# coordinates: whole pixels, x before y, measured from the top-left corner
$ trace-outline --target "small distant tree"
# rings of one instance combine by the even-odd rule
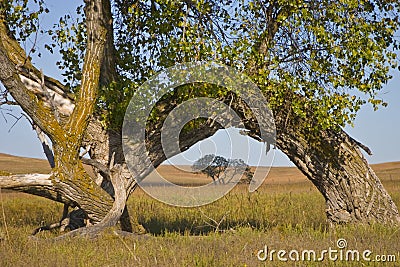
[[[253,173],[248,165],[241,159],[226,159],[221,156],[217,156],[210,154],[201,158],[194,163],[192,167],[193,170],[199,172],[203,173],[212,178],[214,185],[218,180],[219,184],[225,184],[231,181],[237,175],[241,173],[243,174],[243,176],[239,183],[250,183]]]

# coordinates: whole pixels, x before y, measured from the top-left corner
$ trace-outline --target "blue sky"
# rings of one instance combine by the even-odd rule
[[[356,139],[369,147],[373,151],[373,156],[367,156],[369,163],[377,163],[395,161],[400,161],[400,142],[399,138],[400,134],[400,72],[393,72],[394,78],[384,87],[379,96],[385,100],[389,104],[387,108],[382,108],[377,111],[373,111],[371,107],[366,106],[361,109],[355,122],[354,128],[349,126],[345,130]],[[44,158],[41,146],[34,132],[26,119],[22,118],[13,126],[15,119],[6,113],[11,113],[20,117],[21,112],[19,108],[3,107],[0,111],[0,153],[6,153],[15,155],[39,158]],[[198,146],[191,148],[185,156],[190,162],[199,156],[201,150],[203,154],[212,153],[220,154],[228,157],[231,152],[229,149],[230,143],[226,133],[220,131],[215,137],[202,143]],[[51,25],[57,21],[60,16],[67,13],[74,14],[76,5],[82,2],[77,0],[61,1],[47,1],[48,7],[53,15],[43,17],[42,25]],[[242,157],[249,146],[254,151],[259,151],[256,153],[250,152],[249,164],[255,165],[258,159],[258,155],[264,148],[256,142],[240,136],[232,131],[228,133],[240,158],[241,151],[243,151]],[[55,64],[59,55],[52,55],[42,50],[42,58],[35,60],[36,66],[43,69],[46,74],[57,78],[61,78],[59,72]],[[285,155],[277,150],[273,164],[275,166],[285,166],[292,165]],[[42,39],[38,39],[39,43],[45,41]],[[263,157],[263,160],[270,160]],[[176,162],[183,162],[181,159]]]

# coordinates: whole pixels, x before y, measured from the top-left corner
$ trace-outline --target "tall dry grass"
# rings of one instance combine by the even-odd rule
[[[0,221],[0,235],[3,239],[0,243],[0,266],[184,266],[375,266],[400,266],[400,234],[399,227],[375,224],[342,226],[331,228],[326,222],[324,211],[324,201],[321,195],[307,183],[264,186],[257,192],[250,195],[244,186],[240,186],[215,203],[199,208],[182,208],[165,205],[149,197],[139,190],[129,199],[130,214],[148,231],[147,235],[124,237],[115,235],[111,229],[98,238],[93,240],[80,238],[55,242],[50,239],[60,233],[54,232],[39,233],[40,241],[30,239],[29,235],[34,228],[43,224],[57,221],[62,211],[62,206],[45,199],[16,193],[2,193],[2,204],[5,212]],[[357,262],[333,261],[311,262],[279,262],[279,260],[262,262],[257,259],[257,252],[266,245],[271,249],[297,250],[310,249],[320,251],[329,247],[336,248],[336,241],[340,238],[346,238],[349,249],[370,250],[375,254],[396,255],[397,263]],[[386,184],[396,203],[400,206],[400,192],[398,184],[390,180]]]

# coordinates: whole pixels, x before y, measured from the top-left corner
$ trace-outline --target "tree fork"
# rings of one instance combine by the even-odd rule
[[[52,188],[61,196],[55,199],[82,207],[95,223],[101,221],[111,208],[113,204],[113,200],[107,193],[94,183],[84,170],[79,158],[79,151],[89,118],[92,114],[96,100],[96,96],[99,85],[100,68],[104,52],[105,37],[107,32],[107,24],[111,22],[106,15],[111,13],[103,12],[105,5],[107,9],[108,0],[85,1],[85,9],[87,20],[88,41],[83,72],[83,76],[81,88],[77,102],[66,122],[58,122],[55,115],[48,102],[49,100],[28,89],[20,79],[21,70],[28,66],[28,74],[33,67],[23,54],[14,52],[22,50],[16,40],[10,36],[4,21],[4,14],[0,14],[0,32],[1,36],[0,49],[0,78],[7,89],[22,108],[32,119],[49,137],[53,143],[55,162],[51,178]],[[54,199],[53,195],[43,191],[36,191],[37,194],[43,194]]]
[[[276,111],[276,123],[278,130],[278,136],[277,145],[318,188],[324,196],[327,202],[327,214],[330,221],[337,223],[364,221],[395,222],[399,220],[397,208],[370,167],[361,153],[358,144],[353,140],[341,129],[337,131],[329,130],[322,130],[313,140],[306,136],[306,124],[302,124],[293,114],[288,114],[285,106]],[[17,42],[5,36],[6,28],[1,26],[0,55],[0,78],[11,93],[13,88],[23,87],[15,67],[26,67],[30,70],[31,66],[20,66],[21,62],[28,63],[25,58],[18,62],[21,57],[20,48]],[[75,174],[74,163],[81,164],[76,154],[71,154],[73,166],[68,166],[62,179],[65,184],[61,184],[64,189],[59,195],[70,196],[72,191],[89,195],[96,201],[104,201],[101,196],[106,195],[108,210],[101,208],[101,216],[95,210],[95,220],[106,216],[113,204],[112,198],[101,190],[97,192],[90,192],[86,183],[79,184],[80,177],[87,178],[80,165]],[[29,90],[24,90],[13,96],[47,135],[59,132],[60,127],[47,129],[43,121],[52,117],[51,108],[42,109],[44,115],[35,111],[40,109],[34,103],[43,104],[43,100]],[[78,103],[85,98],[91,100],[95,97],[93,91],[89,92],[82,90],[76,108],[75,114],[71,116],[79,119],[78,126],[72,124],[70,119],[68,136],[73,138],[74,130],[85,128],[87,124],[87,111],[92,109],[92,104],[85,107]],[[155,166],[161,163],[164,158],[157,136],[149,137],[149,148]],[[213,134],[216,129],[211,129],[199,135],[182,136],[182,143],[186,147]],[[273,39],[276,28],[271,25],[268,35],[262,36],[265,40],[258,48],[261,54],[267,51],[269,40]],[[109,144],[104,150],[110,155],[111,149],[119,149],[120,143],[114,148],[111,145],[112,134],[104,135]],[[257,126],[247,122],[246,127],[256,136],[258,130]],[[133,178],[125,188],[127,195],[135,188]],[[90,214],[91,209],[97,209],[94,202],[85,206]],[[109,25],[110,20],[106,19],[95,25]],[[87,6],[95,2],[85,0]],[[84,139],[84,134],[78,136],[78,140]],[[7,65],[7,61],[12,61],[15,65]],[[78,204],[84,200],[76,199],[74,201]],[[96,75],[92,75],[90,79],[95,80]],[[312,118],[312,110],[307,116]],[[78,146],[76,150],[71,149],[75,153],[79,150]],[[57,158],[64,156],[60,153]],[[236,109],[240,113],[244,110]],[[58,178],[53,179],[56,184]],[[96,8],[102,12],[102,8]],[[11,53],[6,49],[12,49]],[[72,190],[66,190],[68,186]],[[97,87],[90,84],[92,88]],[[105,1],[106,6],[109,1]],[[70,162],[67,157],[66,162]],[[118,137],[118,133],[114,136]]]
[[[84,135],[95,107],[97,93],[99,88],[100,70],[103,61],[107,32],[109,29],[109,24],[112,23],[109,2],[108,0],[87,0],[85,3],[85,13],[87,29],[87,44],[86,51],[82,73],[82,80],[77,102],[73,111],[65,125],[67,137],[66,141],[58,143],[56,139],[54,146],[56,165],[55,170],[59,171],[59,176],[54,180],[56,183],[56,189],[71,198],[85,211],[90,211],[89,218],[95,222],[99,222],[105,217],[112,206],[112,198],[94,182],[84,170],[82,163],[79,159],[79,148],[81,147]]]
[[[115,189],[115,199],[112,208],[107,212],[106,216],[103,217],[100,222],[95,225],[84,228],[80,228],[72,231],[68,233],[56,238],[56,240],[60,240],[67,237],[82,236],[95,237],[106,228],[116,225],[125,211],[127,195],[126,195],[124,176],[123,178],[122,172],[123,166],[119,165],[112,166],[111,173],[111,179],[113,186]]]

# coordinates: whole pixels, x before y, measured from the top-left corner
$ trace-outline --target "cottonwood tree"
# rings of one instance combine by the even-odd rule
[[[24,51],[21,45],[30,37],[41,34],[39,15],[48,11],[43,0],[36,1],[38,11],[32,11],[24,0],[11,2],[2,1],[0,13],[0,79],[6,90],[3,94],[4,103],[18,104],[37,127],[40,136],[46,135],[51,139],[53,159],[51,174],[1,176],[0,186],[42,196],[79,209],[94,226],[80,229],[82,233],[94,233],[121,220],[123,230],[132,230],[125,205],[127,197],[135,190],[137,179],[143,179],[147,174],[147,167],[138,161],[136,174],[128,172],[122,153],[121,128],[125,109],[136,88],[154,73],[176,63],[196,60],[212,60],[232,66],[245,73],[260,87],[274,113],[277,130],[277,145],[317,187],[326,200],[328,220],[335,223],[358,222],[400,222],[397,208],[362,154],[361,148],[370,154],[369,149],[348,135],[342,128],[347,124],[351,124],[358,110],[367,101],[376,108],[386,104],[378,98],[379,89],[390,79],[389,70],[397,64],[393,50],[399,47],[394,35],[399,26],[398,16],[399,6],[397,1],[186,1],[121,1],[87,0],[77,11],[77,20],[64,16],[55,27],[47,32],[54,40],[45,47],[52,52],[59,50],[63,59],[58,63],[65,76],[65,81],[58,81],[46,76],[31,63],[31,57],[42,50],[37,47]],[[155,168],[165,160],[160,137],[163,122],[171,110],[184,101],[197,96],[214,97],[230,106],[241,118],[247,130],[242,132],[261,142],[270,142],[262,139],[257,121],[247,105],[234,93],[214,86],[192,84],[178,88],[161,99],[152,112],[146,127],[146,145]],[[221,126],[206,120],[196,120],[187,124],[179,136],[182,151],[215,133]],[[84,171],[83,162],[92,165],[97,176],[95,180]],[[89,151],[91,160],[79,158],[79,151],[82,146]],[[12,96],[16,103],[8,101],[8,94]]]

